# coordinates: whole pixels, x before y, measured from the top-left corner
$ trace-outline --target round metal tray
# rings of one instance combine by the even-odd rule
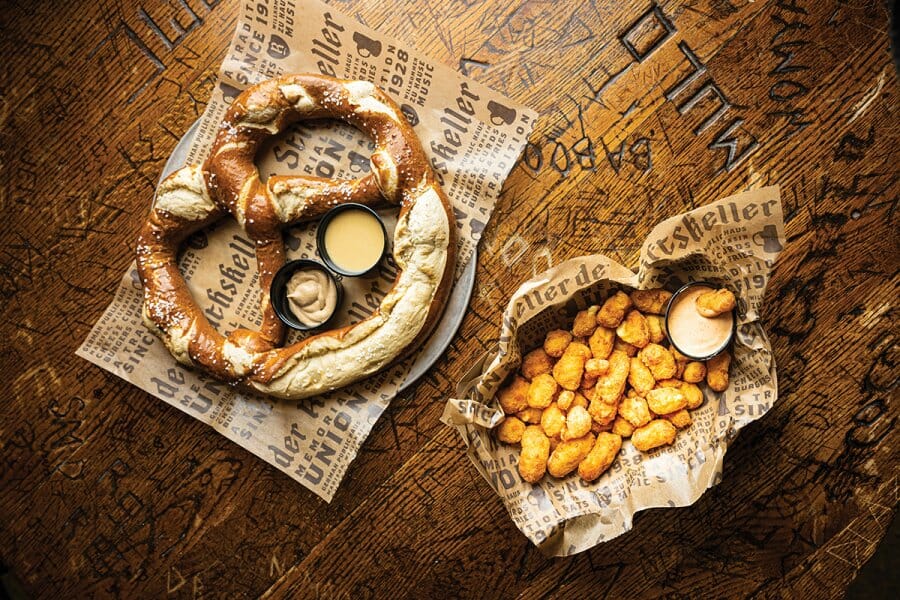
[[[423,346],[406,379],[400,388],[400,392],[405,391],[429,369],[443,354],[460,326],[474,286],[477,257],[477,251],[466,266],[461,276],[452,289],[443,315],[428,341]],[[164,167],[160,181],[185,164],[188,149],[195,135],[199,124],[199,119],[188,129],[174,149]]]

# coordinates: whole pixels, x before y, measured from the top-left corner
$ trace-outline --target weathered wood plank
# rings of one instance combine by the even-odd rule
[[[9,377],[2,407],[0,478],[0,558],[35,597],[68,596],[306,596],[437,595],[650,595],[815,593],[837,598],[873,550],[897,507],[896,313],[898,160],[897,77],[888,53],[886,9],[874,2],[691,2],[629,3],[577,2],[333,2],[335,8],[414,43],[419,49],[542,111],[528,150],[512,174],[482,243],[476,292],[460,333],[445,356],[410,396],[396,400],[375,428],[330,506],[211,431],[75,357],[72,353],[113,295],[161,167],[180,135],[201,112],[233,30],[238,2],[205,0],[118,2],[74,4],[18,3],[0,10],[3,97],[0,125],[3,178],[0,231],[0,370]],[[571,256],[601,251],[633,266],[641,240],[658,220],[742,189],[770,183],[781,184],[789,242],[774,276],[764,315],[779,365],[781,399],[767,417],[744,430],[726,458],[725,481],[690,508],[651,511],[636,518],[633,532],[575,558],[547,560],[518,533],[490,488],[468,463],[456,435],[437,421],[445,399],[469,363],[492,347],[501,308],[518,282]],[[707,70],[681,89],[693,58]],[[731,106],[719,116],[716,89]],[[689,99],[711,81],[706,98]],[[738,141],[729,158],[728,137]]]

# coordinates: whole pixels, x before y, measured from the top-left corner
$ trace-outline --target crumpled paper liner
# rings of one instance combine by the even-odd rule
[[[722,464],[727,447],[742,427],[764,415],[777,399],[776,368],[770,344],[758,316],[772,267],[784,244],[783,218],[778,187],[767,187],[732,196],[662,222],[653,229],[642,247],[637,274],[601,254],[567,260],[523,284],[513,295],[503,315],[497,354],[483,357],[469,369],[457,388],[456,398],[448,400],[441,420],[457,429],[468,447],[467,454],[477,469],[500,496],[518,528],[547,554],[564,556],[583,551],[631,530],[634,513],[656,507],[689,505],[722,479]],[[646,453],[638,452],[626,438],[617,459],[606,473],[593,483],[585,483],[575,474],[560,480],[547,475],[538,485],[523,482],[516,467],[520,447],[498,443],[489,430],[501,422],[504,414],[494,396],[509,374],[520,367],[522,354],[538,346],[549,329],[569,328],[576,312],[607,297],[612,289],[664,287],[672,292],[689,281],[709,280],[734,290],[738,299],[737,326],[728,390],[717,394],[701,383],[705,398],[702,406],[691,412],[693,425],[679,432],[673,445]]]

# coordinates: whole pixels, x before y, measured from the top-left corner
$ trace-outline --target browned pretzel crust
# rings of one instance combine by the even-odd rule
[[[320,75],[291,75],[265,81],[245,90],[228,109],[205,164],[185,166],[160,183],[155,204],[141,232],[136,249],[138,272],[144,287],[143,321],[161,339],[179,362],[196,367],[221,380],[280,397],[298,399],[318,394],[359,380],[410,354],[429,334],[441,314],[451,287],[456,255],[456,226],[448,199],[437,182],[416,135],[393,101],[369,82],[340,80]],[[269,288],[274,274],[286,260],[281,230],[292,223],[317,218],[337,204],[353,201],[369,205],[383,201],[401,206],[392,249],[399,274],[378,309],[364,321],[341,329],[327,331],[280,349],[286,331],[269,302]],[[178,248],[187,236],[229,214],[235,217],[255,244],[262,295],[260,332],[238,329],[226,337],[217,332],[194,301],[176,263]],[[371,174],[356,180],[332,180],[301,176],[272,176],[263,184],[253,160],[262,142],[299,119],[340,118],[368,134],[375,142]]]

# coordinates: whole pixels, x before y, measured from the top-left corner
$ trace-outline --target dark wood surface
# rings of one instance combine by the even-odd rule
[[[873,552],[898,507],[898,169],[897,76],[890,57],[888,10],[882,2],[693,0],[648,1],[332,1],[333,5],[536,109],[543,115],[481,241],[477,285],[468,314],[448,353],[411,393],[396,400],[375,427],[330,505],[203,425],[73,355],[117,288],[163,163],[181,135],[203,110],[234,27],[238,3],[230,0],[106,0],[64,3],[45,1],[0,3],[0,138],[2,173],[0,241],[0,371],[4,376],[0,429],[0,559],[33,597],[506,597],[757,596],[838,597]],[[641,241],[658,220],[750,187],[773,183],[781,185],[788,240],[768,292],[764,317],[778,361],[780,398],[769,414],[743,431],[726,456],[724,481],[690,507],[642,512],[630,533],[570,559],[545,558],[516,530],[498,498],[470,465],[457,434],[438,421],[445,399],[468,364],[495,343],[500,311],[518,282],[569,257],[602,251],[633,267]],[[689,57],[705,66],[704,73],[679,90],[690,69]],[[715,89],[731,106],[716,119]],[[706,95],[693,105],[689,99],[710,82]]]

